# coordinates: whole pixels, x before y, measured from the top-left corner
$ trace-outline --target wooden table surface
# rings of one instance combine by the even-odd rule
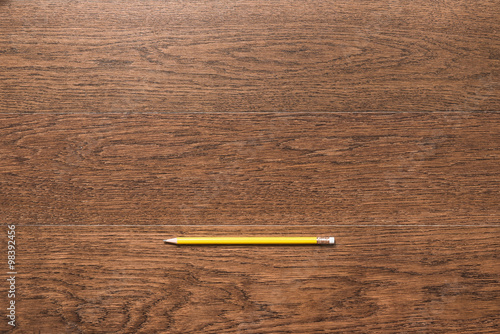
[[[500,9],[498,1],[364,0],[273,1],[253,0],[232,1],[0,0],[0,242],[1,246],[0,333],[499,333],[500,329]],[[163,238],[181,236],[232,236],[236,235],[336,236],[335,246],[165,246]],[[15,315],[15,327],[9,324],[8,315]]]

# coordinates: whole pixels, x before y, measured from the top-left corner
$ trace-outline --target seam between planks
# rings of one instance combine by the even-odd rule
[[[346,224],[322,225],[317,224],[313,225],[281,224],[283,225],[275,224],[257,224],[253,225],[217,224],[197,225],[181,224],[168,224],[154,225],[150,224],[144,225],[122,225],[116,224],[96,225],[90,224],[88,225],[82,224],[16,224],[16,226],[31,227],[500,227],[500,225],[492,224],[482,224],[478,225],[468,224],[467,225],[457,224],[452,225],[448,224],[420,224],[416,225],[404,224],[392,224],[388,225],[378,224],[373,225],[367,224],[360,224],[350,225]]]
[[[414,114],[486,114],[491,113],[495,114],[500,112],[499,110],[482,110],[480,111],[302,111],[292,111],[288,112],[284,111],[244,111],[236,112],[212,111],[208,112],[202,111],[195,111],[191,112],[187,111],[174,111],[170,112],[164,111],[152,112],[154,111],[136,112],[114,112],[110,111],[104,112],[26,112],[0,112],[0,115],[83,115],[89,115],[93,116],[102,115],[121,115],[125,116],[138,115],[207,115],[213,114],[220,115],[267,115],[271,114],[276,115],[305,115],[310,114],[314,115],[343,114],[365,114],[388,115],[411,113]]]

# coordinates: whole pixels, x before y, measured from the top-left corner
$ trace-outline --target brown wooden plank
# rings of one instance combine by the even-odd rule
[[[415,113],[391,114],[340,114],[327,115],[254,114],[236,117],[224,114],[126,115],[3,115],[0,120],[0,183],[0,221],[27,224],[112,224],[120,225],[207,224],[356,224],[498,224],[500,197],[500,113],[435,114]]]
[[[498,265],[500,228],[496,227],[240,227],[50,227],[17,226],[16,308],[17,322],[16,333],[154,333],[343,333],[347,332],[422,333],[497,333],[500,326],[500,269]],[[163,245],[162,238],[183,235],[336,235],[336,246],[230,246],[204,247]],[[0,324],[0,331],[8,328],[5,319]],[[0,235],[4,245],[6,232]],[[3,307],[6,294],[0,296]]]
[[[313,2],[248,0],[233,2],[221,1],[170,1],[150,0],[134,1],[56,0],[26,1],[0,1],[0,112],[157,112],[292,111],[296,112],[353,111],[397,111],[500,110],[499,80],[500,66],[500,8],[495,0],[472,1],[466,0],[444,1],[419,0],[407,1],[322,0]]]

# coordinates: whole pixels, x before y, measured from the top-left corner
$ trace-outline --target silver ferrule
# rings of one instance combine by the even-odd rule
[[[333,244],[334,242],[334,238],[332,237],[317,237],[317,244]]]

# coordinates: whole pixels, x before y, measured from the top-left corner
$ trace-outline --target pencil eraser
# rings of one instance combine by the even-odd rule
[[[335,244],[335,238],[333,237],[329,237],[329,244]]]

